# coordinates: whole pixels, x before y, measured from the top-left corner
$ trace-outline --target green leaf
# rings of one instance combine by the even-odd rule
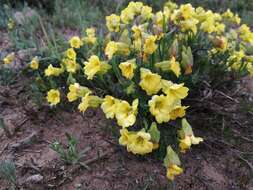
[[[173,164],[180,166],[178,165],[182,165],[181,164],[180,160],[177,154],[171,147],[172,146],[168,146],[167,149],[167,153],[164,159],[164,164],[166,168],[170,165],[174,165]]]
[[[160,132],[157,127],[157,125],[154,121],[151,125],[150,130],[149,128],[148,132],[151,136],[151,140],[154,142],[159,143],[160,139]]]
[[[184,136],[189,136],[193,135],[192,127],[191,126],[185,118],[183,118],[182,121],[182,130],[184,134]]]
[[[73,77],[71,73],[69,73],[69,75],[67,79],[67,83],[68,85],[76,83],[76,79]]]

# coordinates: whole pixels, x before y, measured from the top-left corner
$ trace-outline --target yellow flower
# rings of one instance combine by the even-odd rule
[[[162,87],[163,85],[162,89],[165,94],[170,98],[175,99],[173,100],[178,99],[184,99],[188,94],[189,89],[186,87],[184,87],[184,83],[178,84],[172,83],[171,81],[163,80],[162,81]]]
[[[213,17],[210,17],[206,18],[206,20],[201,24],[200,29],[201,29],[205,32],[207,33],[211,33],[215,31],[216,30],[215,25],[215,21]]]
[[[204,140],[200,137],[196,137],[193,135],[190,136],[185,136],[185,138],[180,140],[180,145],[179,143],[180,151],[180,152],[185,153],[186,151],[186,150],[190,149],[191,145],[194,144],[194,145],[198,144]]]
[[[171,164],[167,169],[167,178],[172,181],[174,180],[175,176],[180,175],[183,171],[184,170],[175,164]]]
[[[105,97],[102,104],[101,103],[101,107],[106,116],[107,119],[111,118],[112,120],[115,117],[117,105],[119,102],[119,100],[111,96],[107,96],[109,95],[105,96]]]
[[[128,55],[130,53],[129,46],[125,43],[121,42],[117,42],[111,41],[106,45],[105,52],[105,54],[108,58],[109,60],[112,59],[113,55],[117,53],[121,54],[122,55]]]
[[[145,25],[141,25],[137,26],[135,25],[131,28],[133,32],[133,36],[135,40],[137,40],[141,38],[142,37],[142,33],[144,32]]]
[[[69,48],[66,52],[67,59],[68,58],[74,60],[76,59],[76,53],[73,48]]]
[[[134,19],[135,13],[131,8],[128,7],[126,8],[125,9],[121,11],[121,13],[120,17],[122,21],[124,24],[128,24]]]
[[[228,41],[226,37],[222,36],[218,37],[220,36],[218,36],[212,39],[212,41],[214,46],[217,50],[224,51],[227,49],[228,45]]]
[[[140,14],[143,6],[143,3],[141,2],[130,2],[128,6],[128,8],[132,9],[132,11],[136,14]]]
[[[195,137],[191,127],[189,123],[188,123],[186,119],[182,119],[182,129],[178,131],[180,139],[179,138],[180,144],[179,143],[180,150],[183,154],[184,152],[185,154],[186,150],[190,149],[190,148],[192,144],[194,145],[198,144],[203,141],[203,139],[199,137]]]
[[[71,102],[72,102],[78,99],[78,91],[80,87],[81,86],[77,83],[73,84],[72,83],[69,87],[69,93],[67,95],[68,101]]]
[[[150,54],[154,53],[157,48],[157,44],[156,46],[155,42],[157,38],[156,36],[150,35],[145,41],[144,45],[143,49],[144,47],[144,53],[146,54]]]
[[[181,73],[181,69],[179,63],[177,62],[176,61],[175,57],[173,56],[170,61],[170,68],[174,73],[177,77],[179,77]]]
[[[106,25],[109,31],[112,32],[119,32],[120,30],[120,17],[114,14],[110,14],[112,15],[106,17]]]
[[[112,59],[113,55],[117,52],[118,48],[117,43],[113,41],[110,41],[106,46],[105,50],[105,54],[108,58],[109,60]]]
[[[173,120],[178,119],[176,118],[181,118],[185,116],[185,112],[187,111],[185,111],[188,107],[189,106],[184,106],[178,105],[174,107],[173,108],[173,109],[170,113],[170,119]]]
[[[156,93],[160,91],[161,87],[161,76],[157,74],[153,73],[149,70],[141,67],[140,72],[141,77],[140,75],[141,80],[139,84],[143,90],[145,90],[148,95],[156,94]]]
[[[171,119],[170,117],[170,113],[172,109],[172,99],[169,98],[163,95],[157,96],[159,95],[153,95],[151,101],[150,99],[148,103],[149,105],[149,110],[152,115],[155,116],[157,122],[160,123],[167,122]]]
[[[102,63],[96,55],[92,55],[89,59],[88,62],[85,62],[84,71],[85,75],[87,75],[87,79],[90,80],[92,80],[95,74],[100,73],[102,74],[107,72],[111,67],[108,63],[103,62]]]
[[[188,3],[188,4],[181,5],[180,7],[180,11],[181,15],[184,19],[188,19],[192,18],[195,14],[195,10],[192,6],[192,5]]]
[[[73,73],[77,73],[75,72],[79,69],[79,65],[75,62],[77,61],[69,59],[64,59],[63,62],[66,67],[67,72]]]
[[[76,48],[76,49],[80,48],[83,44],[81,39],[77,36],[73,36],[69,41],[69,43],[72,48]]]
[[[84,112],[90,107],[95,108],[99,106],[102,102],[102,99],[97,96],[90,95],[90,92],[89,92],[87,93],[86,93],[84,97],[83,97],[81,102],[78,107],[78,108],[80,112]]]
[[[8,29],[11,30],[14,28],[15,22],[14,23],[13,19],[10,18],[7,24]]]
[[[39,67],[39,62],[37,57],[33,58],[29,65],[30,65],[30,68],[34,70],[37,70]]]
[[[150,20],[148,19],[152,18],[153,14],[152,12],[152,8],[148,6],[143,6],[141,12],[141,16],[144,21],[146,20]]]
[[[135,99],[132,104],[132,106],[131,107],[127,101],[122,101],[118,103],[117,102],[116,111],[116,117],[118,125],[124,128],[134,125],[135,121],[136,121],[136,117],[138,109],[138,99]]]
[[[154,23],[158,26],[162,28],[164,23],[166,23],[166,19],[165,16],[162,11],[160,11],[156,13],[153,18]]]
[[[253,44],[253,32],[251,32],[249,27],[247,25],[243,24],[238,30],[239,34],[240,34],[240,38],[244,41],[251,44],[252,46]]]
[[[86,32],[87,36],[90,36],[95,37],[95,32],[96,32],[94,28],[87,28],[85,32]]]
[[[3,60],[4,64],[10,64],[14,61],[15,57],[15,54],[13,53],[11,53],[7,55]]]
[[[124,62],[123,62],[119,64],[119,68],[121,69],[122,75],[128,79],[132,79],[134,75],[134,71],[136,68],[135,59],[131,60],[128,61]]]
[[[71,84],[69,87],[69,91],[67,95],[68,101],[71,102],[75,101],[76,100],[80,97],[82,97],[86,95],[87,93],[91,93],[91,91],[86,87],[80,86],[79,83],[73,83],[75,84]]]
[[[129,143],[129,139],[132,137],[130,136],[136,134],[134,132],[130,132],[125,128],[124,128],[120,130],[120,133],[121,135],[119,139],[119,144],[123,146],[127,146]]]
[[[197,33],[197,25],[199,21],[197,19],[191,18],[193,19],[188,19],[180,22],[180,25],[182,32],[185,32],[192,31],[194,35],[195,34]]]
[[[140,131],[135,134],[136,135],[131,135],[128,141],[127,148],[128,151],[133,153],[134,154],[138,154],[143,155],[149,153],[151,153],[153,149],[153,143],[149,140],[151,140],[151,138],[150,134],[143,131]]]
[[[133,41],[133,49],[138,52],[140,52],[142,47],[142,42],[141,38],[138,39]]]
[[[45,76],[58,76],[62,73],[64,72],[64,71],[63,67],[59,68],[57,67],[53,67],[53,66],[51,63],[46,70],[45,68],[45,72],[44,70],[45,73]]]
[[[96,42],[97,38],[95,36],[95,29],[93,28],[87,28],[86,31],[87,37],[83,37],[85,38],[83,39],[85,43],[90,44],[94,44]]]
[[[51,106],[54,105],[58,104],[60,101],[60,94],[59,90],[51,89],[52,90],[48,91],[47,96],[47,100],[50,104]]]

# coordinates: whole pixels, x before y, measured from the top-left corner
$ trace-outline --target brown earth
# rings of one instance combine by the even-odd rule
[[[10,131],[11,137],[7,137],[3,130],[0,130],[0,160],[10,159],[14,161],[16,166],[17,178],[19,188],[35,190],[57,189],[68,190],[83,189],[98,190],[127,189],[131,190],[140,189],[169,189],[173,187],[165,177],[166,171],[161,162],[150,156],[146,157],[134,156],[118,145],[117,140],[111,133],[110,122],[106,121],[100,110],[90,110],[83,115],[78,112],[53,110],[46,106],[39,109],[32,103],[30,95],[26,90],[26,80],[24,79],[11,86],[0,86],[0,113]],[[191,151],[181,156],[185,172],[175,180],[174,189],[206,189],[225,190],[252,189],[253,185],[251,172],[252,168],[253,116],[251,111],[242,111],[242,107],[236,95],[227,97],[215,92],[212,98],[205,99],[205,105],[199,102],[189,111],[190,116],[198,115],[198,118],[190,117],[191,123],[195,123],[195,134],[204,137],[205,142],[198,146],[194,146]],[[77,165],[71,166],[64,164],[56,153],[49,148],[49,144],[55,140],[66,144],[66,132],[76,137],[79,141],[78,150],[91,147],[82,161],[89,164],[89,170]],[[9,189],[6,181],[0,180],[0,190]],[[214,113],[209,113],[212,108]]]

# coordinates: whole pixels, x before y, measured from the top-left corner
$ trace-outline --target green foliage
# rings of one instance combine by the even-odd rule
[[[0,85],[7,86],[13,84],[15,81],[15,77],[17,74],[13,69],[9,68],[0,68]]]
[[[77,149],[78,141],[76,138],[67,133],[66,134],[66,135],[68,143],[67,148],[63,148],[65,147],[60,143],[57,141],[56,141],[50,145],[50,148],[59,154],[60,158],[67,164],[74,164],[72,165],[79,163],[80,159],[84,157],[86,152],[90,150],[90,147],[88,147],[85,149],[79,152],[78,151]]]
[[[11,185],[11,189],[15,189],[16,183],[16,172],[15,165],[12,161],[8,160],[4,160],[6,161],[1,161],[0,164],[0,177],[8,181]]]

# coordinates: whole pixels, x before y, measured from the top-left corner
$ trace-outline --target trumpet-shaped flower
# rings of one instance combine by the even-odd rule
[[[39,67],[39,62],[37,57],[34,57],[30,63],[30,68],[34,70],[37,70]]]
[[[95,29],[93,28],[87,28],[86,31],[85,30],[87,36],[85,37],[84,37],[83,41],[88,44],[94,44],[96,42],[97,38],[95,37],[96,33],[95,35]]]
[[[65,64],[66,70],[66,71],[72,73],[77,73],[75,72],[79,69],[79,65],[75,62],[77,61],[70,59],[64,59],[63,62],[64,66]]]
[[[110,59],[112,59],[113,55],[117,52],[118,48],[117,43],[113,41],[110,41],[106,46],[105,51],[105,55]]]
[[[69,41],[69,43],[72,48],[76,48],[76,49],[80,48],[83,44],[81,39],[77,36],[73,36]]]
[[[171,119],[170,114],[170,113],[172,109],[173,100],[163,95],[157,96],[159,95],[154,95],[150,101],[148,102],[149,106],[149,110],[152,115],[155,116],[157,122],[160,123],[167,122]]]
[[[123,62],[119,64],[119,68],[121,69],[121,72],[124,77],[128,79],[132,79],[134,75],[134,71],[136,68],[135,59],[131,60],[128,61],[124,62]]]
[[[60,94],[59,90],[54,89],[50,89],[52,90],[48,91],[47,96],[47,100],[50,104],[52,106],[58,104],[60,101]]]
[[[80,112],[84,112],[90,107],[95,108],[99,106],[102,102],[102,99],[97,96],[91,95],[90,95],[89,91],[82,99],[81,103],[79,104],[78,108]]]
[[[99,73],[97,72],[104,73],[108,71],[106,70],[109,70],[111,68],[109,64],[104,62],[101,62],[97,56],[96,55],[93,55],[89,58],[88,62],[83,63],[85,64],[84,68],[84,72],[87,76],[88,81],[89,80],[92,80],[95,74]]]
[[[147,54],[153,54],[157,48],[157,46],[155,42],[157,38],[156,36],[150,35],[145,41],[144,45],[143,49],[144,47],[144,53]]]
[[[130,136],[129,141],[128,139],[127,149],[128,151],[133,153],[134,154],[138,154],[143,155],[152,152],[153,148],[153,143],[149,140],[151,140],[151,138],[150,134],[143,131],[140,131],[135,134]]]
[[[148,6],[143,6],[141,12],[141,16],[144,21],[149,20],[151,17],[152,19],[153,13],[152,12],[152,8]]]
[[[136,121],[136,117],[138,110],[138,99],[135,99],[132,104],[132,106],[126,101],[122,101],[118,103],[117,102],[116,113],[116,117],[118,125],[124,128],[134,125],[135,121]]]
[[[132,11],[136,14],[140,14],[143,6],[143,3],[141,2],[133,2],[133,1],[129,3],[128,8],[132,9]]]
[[[194,145],[198,144],[204,140],[200,137],[195,137],[191,127],[189,123],[188,123],[186,119],[182,119],[182,129],[178,131],[180,138],[180,145],[179,143],[180,151],[185,154],[186,150],[190,149],[191,145],[194,144]]]
[[[172,108],[174,109],[170,112],[170,116],[171,120],[175,120],[175,119],[184,117],[186,112],[185,110],[189,107],[188,106],[184,106],[178,105]]]
[[[178,77],[180,76],[181,72],[180,64],[177,62],[174,56],[171,56],[173,57],[169,60],[163,61],[155,64],[155,67],[159,68],[163,71],[171,71]]]
[[[141,67],[140,72],[141,77],[140,75],[141,80],[139,84],[142,89],[145,90],[148,95],[157,94],[155,93],[159,92],[162,86],[161,85],[161,76],[157,74],[153,73],[149,70]]]
[[[132,135],[135,135],[135,132],[130,132],[126,129],[128,128],[124,128],[120,130],[120,135],[121,135],[119,139],[119,144],[123,146],[127,146],[130,142],[130,139]]]
[[[73,48],[69,48],[66,52],[66,54],[67,58],[72,60],[76,60],[76,53],[74,49]]]
[[[61,65],[61,68],[55,67],[51,64],[50,64],[47,69],[45,69],[44,73],[45,71],[45,76],[58,76],[65,71],[64,70],[64,69]]]
[[[106,17],[106,25],[109,31],[112,32],[119,32],[120,30],[120,17],[118,15],[112,14],[111,15]]]
[[[174,180],[175,176],[180,175],[183,171],[184,170],[175,164],[171,164],[173,165],[169,165],[169,167],[167,169],[167,178],[172,181]]]
[[[117,99],[111,96],[107,96],[109,95],[105,96],[105,97],[102,104],[101,103],[101,107],[106,116],[106,118],[109,118],[107,119],[112,118],[110,119],[114,118],[117,110],[117,105],[120,101]]]
[[[190,149],[191,145],[194,144],[194,145],[198,144],[204,140],[200,137],[196,137],[193,135],[190,136],[185,136],[185,138],[180,140],[180,145],[179,143],[180,150],[183,154],[184,152],[185,154],[186,150]]]
[[[69,87],[69,91],[67,95],[68,101],[71,102],[72,102],[78,99],[78,92],[80,88],[80,85],[77,83],[73,84],[72,83]]]
[[[117,42],[111,41],[106,45],[105,51],[105,55],[109,58],[110,61],[114,55],[115,54],[117,53],[123,55],[128,55],[130,53],[129,46],[125,43],[121,42]]]
[[[188,94],[189,89],[186,87],[184,87],[184,83],[178,84],[172,83],[171,81],[163,80],[162,81],[162,87],[163,85],[162,89],[165,94],[170,98],[175,99],[173,100],[180,99],[184,99]]]
[[[121,11],[121,16],[120,14],[121,21],[125,24],[129,24],[134,18],[135,14],[134,10],[128,7],[126,8],[125,9]]]
[[[11,53],[7,55],[3,60],[4,64],[9,65],[7,64],[11,64],[14,60],[15,58],[15,54],[13,53]]]
[[[67,95],[67,97],[70,103],[71,102],[72,102],[76,100],[80,97],[82,97],[86,95],[87,93],[91,93],[91,91],[86,87],[80,86],[79,83],[73,83],[75,84],[71,84],[69,87],[69,91]]]

